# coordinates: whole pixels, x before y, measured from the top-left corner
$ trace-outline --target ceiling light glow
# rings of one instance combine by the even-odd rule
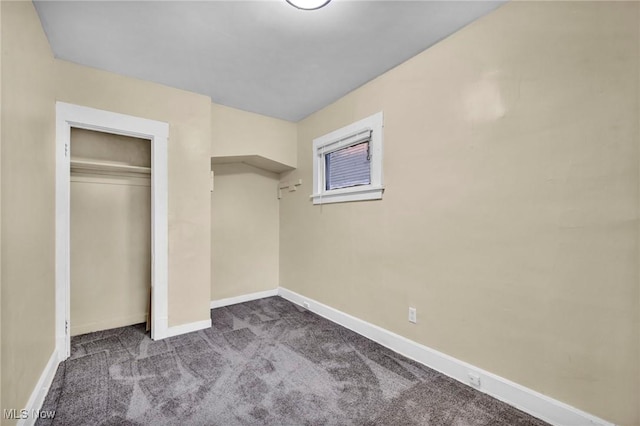
[[[314,10],[319,9],[323,7],[328,4],[332,0],[285,0],[290,4],[295,7],[299,9],[306,10]]]

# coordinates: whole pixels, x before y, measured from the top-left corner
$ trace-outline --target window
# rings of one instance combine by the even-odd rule
[[[314,192],[311,197],[314,204],[381,199],[383,191],[382,180],[382,144],[383,114],[380,112],[362,120],[313,140],[313,162]]]
[[[360,185],[369,185],[371,182],[369,146],[369,141],[343,148],[325,155],[325,171],[326,181],[325,190],[331,190],[350,187]]]

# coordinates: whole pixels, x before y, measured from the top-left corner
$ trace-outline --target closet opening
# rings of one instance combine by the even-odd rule
[[[146,323],[146,330],[150,331],[151,287],[151,140],[72,127],[70,137],[70,295],[69,332],[71,336],[142,323]]]
[[[168,145],[169,123],[77,105],[57,101],[56,106],[56,145],[55,268],[55,336],[58,362],[69,358],[71,333],[80,334],[92,328],[111,328],[125,323],[142,321],[149,308],[142,312],[142,294],[148,307],[149,280],[151,289],[150,318],[151,338],[156,340],[182,333],[181,327],[169,327],[168,284]],[[85,215],[74,214],[74,219],[83,218],[74,227],[73,239],[112,238],[125,252],[133,241],[146,241],[150,246],[150,256],[145,255],[146,262],[150,262],[150,280],[147,266],[136,265],[137,271],[129,276],[143,277],[147,284],[145,291],[140,287],[135,297],[129,294],[115,298],[120,310],[104,309],[105,300],[89,290],[91,284],[104,279],[103,274],[115,272],[102,263],[115,253],[107,244],[100,244],[95,241],[80,241],[78,247],[72,247],[72,201],[73,208]],[[115,200],[131,200],[134,194],[147,193],[146,211],[133,209],[126,214],[119,210],[115,214],[110,203],[105,202],[118,185],[127,187],[125,191],[115,192]],[[71,317],[72,248],[74,252],[74,262],[81,270],[74,270],[74,303],[99,299],[98,305],[86,304],[99,312],[77,312]],[[105,235],[109,225],[104,224],[106,219],[125,224],[138,222],[150,216],[150,226],[123,225],[128,229],[117,238],[113,235]],[[100,284],[110,290],[100,290],[109,297],[115,297],[115,287],[123,284],[106,279]],[[72,131],[76,140],[77,134],[89,135],[89,141],[77,142],[73,152],[73,167],[71,163]],[[113,155],[111,149],[126,142],[130,152]],[[100,141],[106,134],[116,138],[105,149]],[[126,262],[118,266],[120,275],[129,267]],[[90,248],[86,253],[77,251],[87,243]],[[87,281],[85,290],[80,287],[82,278]],[[86,195],[86,199],[78,198],[78,194]],[[72,200],[72,189],[77,197]],[[92,261],[83,262],[83,256]],[[116,315],[110,318],[105,312]],[[87,190],[92,186],[98,190]],[[135,252],[136,256],[145,250]]]

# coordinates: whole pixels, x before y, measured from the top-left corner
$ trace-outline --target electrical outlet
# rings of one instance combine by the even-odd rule
[[[304,301],[303,303],[303,307],[306,309],[310,309],[310,303],[308,301]]]
[[[480,388],[481,386],[481,381],[480,376],[476,373],[472,372],[468,372],[468,380],[470,385],[476,388]]]
[[[416,308],[409,307],[409,311],[408,318],[409,322],[416,323],[417,323],[417,315]]]

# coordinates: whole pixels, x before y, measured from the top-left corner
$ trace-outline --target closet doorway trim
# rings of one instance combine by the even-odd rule
[[[56,349],[60,362],[70,355],[70,186],[70,140],[72,127],[151,140],[151,260],[152,268],[151,337],[155,340],[168,337],[168,155],[167,148],[169,127],[168,123],[66,103],[56,102],[56,208],[55,217],[56,237],[55,241],[56,257],[55,301],[56,315],[55,319]]]

